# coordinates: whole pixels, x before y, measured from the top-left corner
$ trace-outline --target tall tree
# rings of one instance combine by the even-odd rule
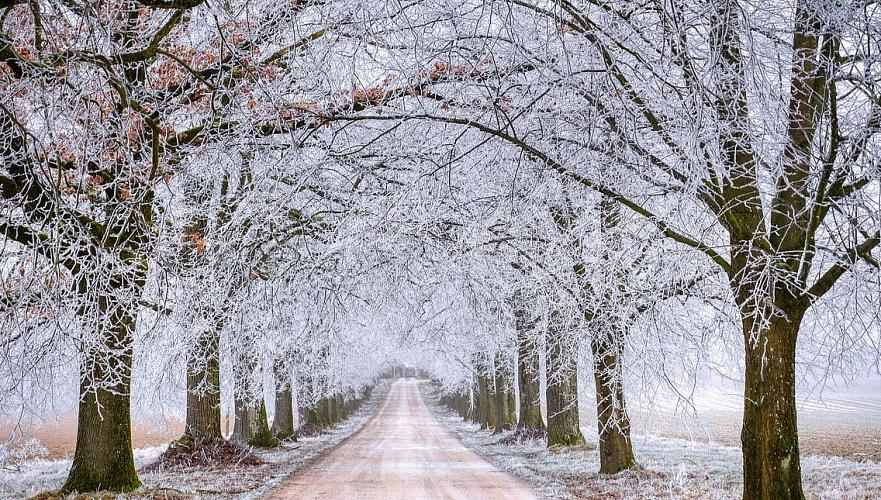
[[[520,309],[515,311],[515,326],[517,334],[517,347],[519,402],[519,415],[516,430],[517,435],[523,439],[543,438],[546,430],[541,411],[540,376],[539,352],[535,345],[536,341],[531,334],[535,322],[530,320],[528,311]]]
[[[292,383],[292,376],[289,371],[285,369],[285,363],[277,360],[274,366],[275,382],[275,416],[273,420],[271,431],[280,440],[292,439],[296,440],[297,436],[297,432],[294,426],[294,413]]]
[[[585,441],[579,426],[577,372],[577,341],[566,330],[568,322],[557,310],[548,313],[546,333],[546,363],[547,383],[546,390],[547,412],[547,445],[583,445]]]
[[[508,407],[510,377],[506,369],[504,356],[501,352],[497,352],[494,361],[494,366],[493,389],[494,387],[493,401],[495,420],[494,433],[500,433],[505,431],[511,429]]]
[[[3,201],[18,209],[3,214],[0,227],[5,238],[29,248],[59,270],[71,301],[67,303],[80,319],[83,335],[79,336],[80,394],[76,451],[63,492],[108,490],[130,491],[139,485],[131,451],[130,398],[133,338],[155,242],[156,188],[170,173],[170,164],[189,154],[175,132],[175,122],[206,115],[192,106],[212,93],[195,71],[177,79],[156,75],[158,67],[188,57],[175,55],[178,38],[189,32],[188,16],[202,1],[165,6],[116,1],[107,10],[48,2],[6,2],[0,8],[4,21],[10,13],[16,22],[2,24],[1,60],[5,100],[0,108],[0,151],[5,169],[0,174]],[[176,117],[166,110],[179,109]]]

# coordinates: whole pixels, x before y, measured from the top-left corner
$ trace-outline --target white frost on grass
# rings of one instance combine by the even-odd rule
[[[610,476],[599,476],[599,458],[594,443],[588,449],[548,451],[543,441],[506,445],[498,442],[510,433],[495,435],[473,423],[464,421],[453,412],[434,404],[432,409],[436,417],[470,448],[500,468],[520,478],[548,498],[607,498],[634,499],[651,498],[742,499],[742,470],[740,448],[703,442],[644,435],[634,436],[634,451],[641,468]],[[859,461],[838,457],[807,455],[801,461],[805,492],[808,498],[827,499],[868,499],[881,498],[881,463],[869,460]],[[425,399],[432,400],[431,394]]]
[[[14,467],[6,467],[0,468],[0,497],[10,499],[27,498],[49,489],[56,489],[62,485],[66,477],[71,464],[71,459],[56,460],[32,459],[21,463]]]
[[[244,500],[262,497],[277,487],[292,473],[361,428],[375,413],[378,406],[385,398],[387,385],[375,387],[372,398],[345,421],[318,436],[306,437],[294,443],[285,443],[277,450],[253,450],[265,462],[258,466],[228,466],[211,469],[197,468],[139,473],[143,486],[131,495],[121,495],[117,498],[152,496],[150,492],[176,494],[192,498],[225,498],[234,497]],[[67,476],[72,460],[68,458],[59,460],[31,459],[6,467],[0,466],[0,498],[9,500],[27,498],[46,491],[55,491],[62,486]],[[168,446],[162,445],[134,450],[135,465],[139,469],[155,461]]]
[[[41,492],[60,489],[67,477],[73,459],[50,460],[39,458],[22,461],[14,465],[10,464],[0,467],[0,498],[9,499],[29,498]],[[166,449],[167,445],[134,449],[134,458],[136,467],[140,468],[154,461]]]

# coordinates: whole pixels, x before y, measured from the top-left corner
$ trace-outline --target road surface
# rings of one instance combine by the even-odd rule
[[[466,448],[439,423],[428,410],[418,389],[418,380],[401,379],[393,383],[385,403],[375,417],[358,432],[311,466],[295,474],[269,497],[273,499],[441,499],[528,499],[537,497],[530,489]]]

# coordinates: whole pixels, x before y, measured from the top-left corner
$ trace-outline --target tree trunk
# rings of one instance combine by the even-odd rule
[[[507,408],[507,412],[506,429],[514,429],[517,423],[516,418],[517,414],[515,394],[513,389],[509,388],[507,392],[506,404]]]
[[[620,340],[610,328],[601,327],[592,342],[596,394],[600,463],[600,473],[614,474],[635,466],[635,462],[630,434],[630,423],[625,404],[620,356]]]
[[[456,410],[458,415],[463,419],[467,417],[467,399],[465,394],[457,394],[456,397]]]
[[[473,381],[468,393],[468,407],[467,411],[469,420],[475,423],[480,423],[479,398],[479,378],[475,387]]]
[[[586,443],[579,427],[577,377],[577,348],[573,346],[573,342],[569,342],[563,336],[558,313],[554,312],[549,320],[548,336],[546,341],[547,347],[547,385],[546,394],[548,419],[547,430],[547,445],[577,445]]]
[[[317,411],[320,424],[319,428],[332,427],[330,403],[328,398],[325,397],[318,401],[317,407]]]
[[[279,439],[284,440],[293,438],[296,441],[297,434],[294,425],[294,420],[293,397],[290,383],[286,380],[279,366],[276,366],[275,414],[272,426],[272,433]]]
[[[472,420],[477,423],[483,428],[487,419],[486,414],[486,407],[482,404],[485,398],[481,395],[486,392],[486,388],[483,383],[482,376],[478,375],[476,379],[477,385],[473,395],[473,416]]]
[[[347,415],[346,411],[345,402],[342,395],[339,394],[334,396],[334,422],[338,423],[344,420]]]
[[[540,368],[538,352],[533,343],[529,338],[527,329],[522,322],[525,317],[526,312],[521,312],[518,318],[517,334],[518,348],[518,380],[520,409],[517,425],[517,434],[543,436],[546,431],[541,412],[540,389]]]
[[[494,427],[494,422],[492,416],[492,406],[490,390],[490,383],[489,379],[484,373],[478,374],[478,387],[476,415],[481,429],[486,429]]]
[[[624,346],[625,332],[615,325],[615,318],[608,318],[604,311],[598,318],[592,310],[584,310],[585,318],[595,324],[591,345],[597,410],[597,424],[599,441],[600,473],[614,474],[636,466],[630,434],[630,423],[624,395],[622,357]],[[602,232],[607,245],[606,250],[602,251],[601,258],[606,265],[611,265],[610,252],[621,248],[620,234],[615,231],[621,220],[620,207],[617,203],[604,196],[600,206]],[[583,290],[591,290],[589,282],[584,279],[584,264],[579,264],[576,268]],[[610,302],[614,299],[606,292],[602,302]]]
[[[331,396],[326,399],[326,419],[328,427],[332,427],[336,424],[337,420],[336,413],[336,402],[335,397]]]
[[[247,358],[238,362],[246,364],[246,371],[240,372],[234,392],[235,423],[232,437],[241,444],[246,444],[259,447],[274,447],[278,445],[278,440],[270,433],[264,401],[256,387],[251,387],[252,381],[248,374],[253,373],[256,368],[256,359],[249,353],[243,355]]]
[[[298,435],[311,435],[320,432],[322,425],[318,402],[315,399],[314,389],[315,385],[315,379],[305,374],[302,378],[302,384],[299,388],[298,399],[298,405],[301,416],[299,423]]]
[[[308,413],[308,409],[303,403],[299,396],[298,396],[296,404],[296,413],[297,417],[296,424],[296,428],[298,429],[307,423]]]
[[[129,390],[120,384],[112,390],[101,389],[87,394],[79,403],[78,428],[74,459],[67,480],[61,489],[61,493],[82,492],[90,492],[104,490],[127,492],[138,488],[140,484],[135,468],[131,440],[130,409],[129,393],[115,394],[116,390]],[[85,386],[81,386],[82,392],[89,389]]]
[[[338,401],[336,396],[332,396],[328,398],[328,421],[331,426],[336,425],[339,420],[339,414]]]
[[[494,419],[495,417],[494,433],[501,433],[511,428],[508,424],[508,416],[507,407],[508,393],[506,385],[506,378],[501,367],[501,361],[497,359],[494,381]]]
[[[796,340],[804,310],[790,308],[783,310],[789,318],[772,317],[766,327],[756,331],[748,317],[744,322],[746,361],[743,426],[741,436],[743,456],[744,484],[744,498],[765,500],[788,499],[804,499],[804,494],[802,490],[795,395],[795,358]]]
[[[260,399],[257,411],[256,433],[249,442],[251,445],[265,448],[269,448],[278,446],[279,442],[269,429],[267,413],[265,403],[262,398]]]
[[[321,418],[319,404],[315,403],[306,409],[305,414],[304,425],[309,425],[313,426],[317,429],[321,429],[323,424]]]
[[[208,443],[224,439],[221,430],[220,394],[220,364],[219,355],[221,323],[216,328],[204,333],[189,354],[187,366],[187,399],[186,422],[184,436],[180,441],[188,441],[196,443]]]
[[[255,403],[246,401],[238,398],[235,402],[235,422],[234,426],[233,437],[236,441],[253,446],[265,448],[270,448],[278,445],[278,439],[270,432],[268,422],[265,404],[262,399]]]
[[[103,341],[101,345],[82,352],[80,395],[76,446],[72,464],[66,481],[60,490],[61,494],[106,490],[120,492],[132,491],[141,485],[134,465],[131,435],[130,410],[130,398],[132,355],[132,333],[135,328],[137,307],[132,304],[119,303],[112,292],[98,297],[97,309],[100,313],[97,326]],[[135,286],[135,296],[139,298],[142,281],[139,277]],[[117,283],[114,289],[128,292],[122,283]]]

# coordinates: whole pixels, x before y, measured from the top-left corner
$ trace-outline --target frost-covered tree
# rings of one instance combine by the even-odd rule
[[[769,3],[747,6],[731,0],[710,3],[618,2],[534,2],[517,0],[485,4],[436,2],[422,5],[411,14],[434,26],[431,37],[388,29],[388,39],[424,50],[417,65],[442,64],[473,76],[460,84],[435,85],[379,115],[359,116],[360,120],[427,120],[462,126],[513,146],[566,181],[603,195],[644,219],[655,233],[704,255],[725,278],[730,299],[740,314],[745,366],[743,445],[746,498],[802,498],[796,421],[795,372],[797,338],[840,327],[824,320],[826,305],[877,292],[879,229],[877,138],[880,114],[873,46],[877,44],[879,18],[876,4],[823,2]],[[860,338],[859,332],[842,331],[844,336]]]
[[[186,127],[213,119],[212,101],[217,95],[217,82],[227,76],[232,56],[218,54],[219,32],[237,30],[223,13],[212,28],[194,30],[193,13],[208,14],[200,2],[121,2],[74,4],[46,2],[3,2],[1,84],[4,90],[0,135],[3,218],[0,222],[6,241],[14,243],[11,258],[54,280],[17,290],[4,319],[19,327],[23,336],[46,335],[46,345],[66,342],[75,346],[80,367],[80,396],[77,444],[70,475],[62,491],[130,490],[138,486],[131,450],[129,402],[133,336],[156,241],[156,228],[163,216],[157,200],[162,197],[165,183],[198,150],[201,133]],[[32,301],[46,303],[41,327],[16,320],[33,307]]]

